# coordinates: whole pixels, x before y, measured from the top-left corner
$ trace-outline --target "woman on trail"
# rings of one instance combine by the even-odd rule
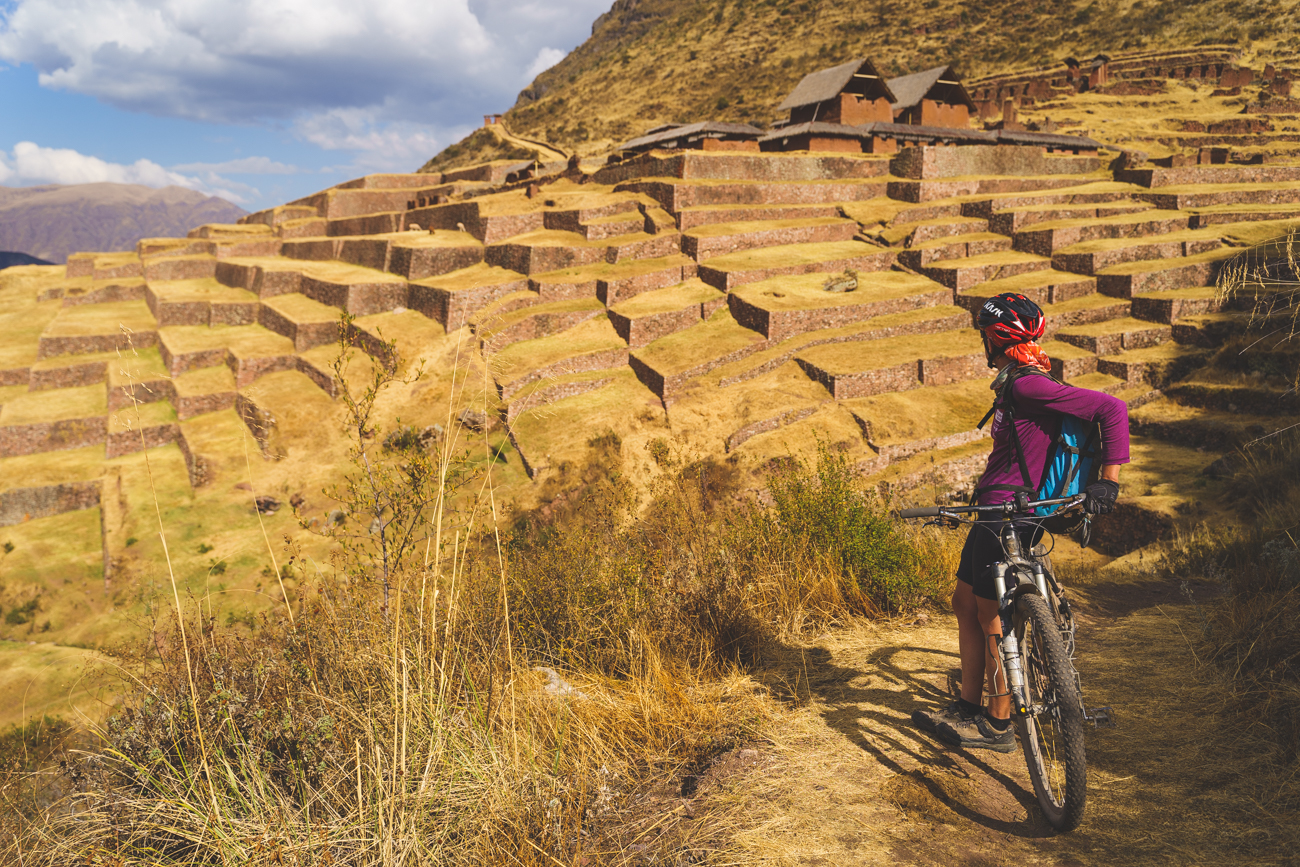
[[[1119,468],[1130,461],[1127,404],[1112,395],[1062,384],[1050,376],[1050,360],[1036,342],[1045,333],[1045,317],[1039,306],[1022,294],[1005,293],[986,300],[976,317],[989,365],[999,371],[991,386],[997,395],[992,428],[993,448],[976,490],[979,506],[1011,502],[1018,491],[1034,497],[1042,482],[1061,413],[1099,424],[1101,433],[1100,478],[1086,486],[1084,508],[1089,514],[1106,514],[1112,511],[1119,493]],[[912,713],[912,722],[950,745],[1010,752],[1017,748],[1010,718],[1011,706],[1004,674],[999,669],[996,650],[1002,629],[991,566],[1004,558],[996,526],[978,523],[972,526],[961,553],[952,605],[958,624],[962,678],[960,698],[940,709]],[[1036,543],[1043,530],[1031,522],[1019,530],[1026,551]],[[986,673],[990,698],[987,707],[980,706]]]

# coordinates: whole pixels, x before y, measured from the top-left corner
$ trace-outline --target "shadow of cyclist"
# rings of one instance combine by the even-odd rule
[[[924,787],[934,799],[961,818],[998,833],[1027,838],[1053,837],[1056,833],[1039,817],[1036,798],[1027,780],[1006,771],[998,755],[950,749],[914,727],[908,717],[915,708],[945,704],[952,698],[936,687],[958,660],[956,653],[924,647],[896,646],[873,649],[859,665],[841,665],[827,648],[782,648],[778,653],[784,664],[769,670],[768,687],[780,699],[814,703],[827,724],[872,757],[879,765]],[[946,775],[978,784],[983,776],[1003,788],[1020,807],[1026,819],[1006,820],[983,808],[997,805],[995,800],[977,798],[974,807],[937,782]],[[800,665],[807,675],[794,677],[795,686],[779,674]],[[1022,761],[1018,751],[1006,758]],[[995,813],[1009,812],[1005,804]]]

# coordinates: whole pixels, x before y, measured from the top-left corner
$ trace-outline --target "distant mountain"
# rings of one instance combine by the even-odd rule
[[[24,253],[14,252],[0,251],[0,269],[17,266],[32,265],[51,265],[51,262],[34,257]]]
[[[226,200],[175,186],[158,189],[137,185],[97,183],[83,185],[19,187],[0,187],[0,250],[16,251],[57,264],[65,263],[69,253],[81,251],[120,251],[133,249],[139,238],[184,236],[188,230],[206,223],[230,223],[247,213]]]

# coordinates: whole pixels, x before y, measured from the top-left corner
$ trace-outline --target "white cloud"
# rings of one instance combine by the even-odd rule
[[[0,150],[0,182],[21,186],[39,184],[81,184],[102,182],[143,185],[158,188],[174,185],[225,198],[238,203],[247,202],[246,193],[257,193],[252,188],[231,182],[212,173],[203,178],[186,175],[165,168],[147,159],[141,159],[129,165],[109,162],[71,149],[47,148],[28,141],[16,143],[11,154]]]
[[[555,65],[566,56],[567,52],[548,47],[542,47],[533,62],[525,72],[523,76],[525,83],[530,82],[539,74]]]
[[[183,172],[215,172],[237,174],[264,174],[281,175],[296,174],[301,171],[298,167],[274,161],[267,157],[257,156],[225,161],[220,163],[191,163],[172,166],[172,170]]]
[[[211,122],[284,126],[322,147],[357,151],[358,165],[411,170],[452,140],[452,130],[468,130],[482,114],[508,109],[522,85],[589,36],[592,19],[608,9],[608,0],[171,0],[0,0],[0,62],[32,65],[42,86],[86,94],[121,109]],[[180,171],[283,173],[248,162],[244,168],[194,163]]]

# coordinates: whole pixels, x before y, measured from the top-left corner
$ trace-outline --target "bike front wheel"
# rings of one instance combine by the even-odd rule
[[[1034,594],[1025,594],[1016,601],[1018,619],[1023,630],[1020,646],[1031,714],[1017,720],[1022,747],[1037,799],[1048,823],[1060,832],[1072,830],[1080,824],[1085,810],[1087,783],[1083,717],[1077,679],[1058,626],[1046,601]]]

